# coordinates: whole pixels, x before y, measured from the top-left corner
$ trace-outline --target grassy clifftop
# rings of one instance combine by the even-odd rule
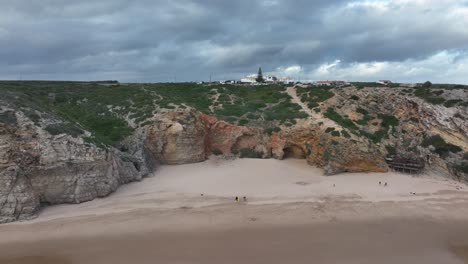
[[[173,84],[128,84],[89,82],[54,82],[29,81],[25,82],[0,82],[1,99],[12,107],[20,109],[29,115],[31,119],[39,123],[48,115],[54,116],[68,122],[61,124],[51,124],[46,127],[53,133],[68,132],[79,133],[80,128],[92,132],[96,140],[109,145],[114,145],[131,133],[133,129],[143,124],[150,118],[159,112],[176,109],[192,108],[230,122],[245,125],[250,124],[266,128],[272,128],[281,124],[292,125],[296,118],[303,118],[307,117],[296,104],[292,104],[283,86],[276,85],[266,86],[226,86],[216,85],[212,86],[189,83]]]

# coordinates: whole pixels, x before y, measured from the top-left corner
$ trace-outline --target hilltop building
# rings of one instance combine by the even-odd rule
[[[317,81],[313,84],[320,86],[339,86],[337,87],[345,86],[350,84],[349,82],[341,81],[332,81],[326,80],[328,81]]]
[[[390,80],[380,80],[376,82],[376,83],[384,85],[388,85],[392,83]]]

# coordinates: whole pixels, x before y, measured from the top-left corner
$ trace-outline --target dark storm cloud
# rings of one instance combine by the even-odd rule
[[[124,81],[169,81],[179,74],[179,80],[203,80],[211,73],[220,76],[232,77],[252,71],[260,65],[269,70],[300,64],[311,69],[325,63],[337,60],[350,64],[379,61],[402,62],[409,60],[422,60],[442,51],[457,51],[462,58],[468,49],[467,1],[406,0],[359,1],[341,0],[264,0],[260,1],[246,0],[231,1],[211,0],[146,0],[138,1],[122,0],[82,1],[48,0],[37,1],[23,0],[0,0],[0,78],[12,78],[21,73],[29,78],[46,79],[120,79]]]

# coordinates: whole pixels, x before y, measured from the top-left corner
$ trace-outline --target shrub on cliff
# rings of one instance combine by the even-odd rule
[[[83,130],[82,130],[73,124],[67,123],[62,123],[58,124],[53,124],[49,125],[44,129],[52,135],[67,134],[72,135],[70,136],[76,137],[83,134]]]
[[[464,101],[463,100],[457,99],[452,99],[454,100],[449,100],[444,103],[444,106],[448,108],[453,107],[459,103]]]
[[[336,122],[340,125],[346,128],[348,128],[352,130],[357,130],[358,128],[355,123],[351,120],[347,118],[342,116],[333,109],[334,108],[329,107],[325,113],[324,116]]]
[[[463,150],[459,147],[455,145],[448,143],[439,135],[433,135],[435,136],[428,137],[423,140],[422,145],[423,147],[427,147],[432,146],[435,148],[435,152],[441,156],[442,157],[446,157],[451,153],[457,153]]]

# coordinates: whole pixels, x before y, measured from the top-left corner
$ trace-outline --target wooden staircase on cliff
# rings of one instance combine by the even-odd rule
[[[389,167],[394,170],[396,171],[405,172],[403,173],[417,174],[422,172],[425,166],[425,164],[424,160],[420,159],[412,159],[396,157],[392,157],[394,158],[387,158],[386,161]]]

